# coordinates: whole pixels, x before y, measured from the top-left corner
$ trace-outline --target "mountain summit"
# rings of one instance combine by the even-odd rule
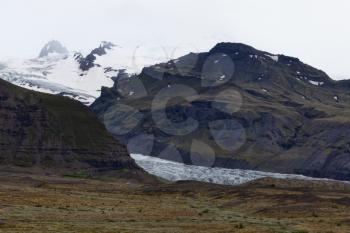
[[[59,41],[55,40],[51,40],[43,47],[39,55],[39,58],[49,56],[47,55],[54,54],[62,54],[64,55],[69,53],[69,52],[66,47],[63,46]]]
[[[311,176],[350,180],[350,142],[348,137],[350,130],[350,81],[334,81],[325,73],[304,63],[297,58],[283,55],[277,55],[255,49],[247,45],[235,43],[219,43],[207,53],[191,53],[177,59],[147,67],[139,75],[126,79],[116,79],[113,88],[103,88],[101,97],[95,101],[91,108],[105,124],[108,130],[130,146],[130,152],[149,155],[187,164],[219,167],[248,169],[284,173],[295,173]]]

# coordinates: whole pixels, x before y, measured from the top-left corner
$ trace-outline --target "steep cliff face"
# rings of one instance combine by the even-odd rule
[[[35,92],[18,87],[4,81],[0,80],[0,166],[30,168],[34,167],[41,168],[48,170],[66,170],[72,172],[81,170],[94,171],[102,171],[128,169],[133,170],[140,170],[129,156],[125,146],[116,141],[105,129],[102,123],[98,122],[94,115],[83,105],[66,97],[57,96]]]
[[[350,180],[350,140],[348,136],[350,131],[350,90],[348,81],[335,81],[322,71],[303,63],[299,59],[282,55],[276,55],[255,49],[244,44],[220,43],[208,52],[196,54],[192,53],[171,61],[145,68],[140,75],[116,80],[113,88],[104,88],[100,97],[91,107],[112,133],[129,145],[131,151],[157,156],[189,164],[235,168],[243,168],[288,173],[299,173],[313,176],[343,179]],[[134,143],[136,138],[144,143]]]

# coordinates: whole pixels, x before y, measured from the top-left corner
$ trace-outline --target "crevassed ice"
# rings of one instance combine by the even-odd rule
[[[227,185],[238,185],[262,178],[271,177],[271,178],[286,179],[313,180],[324,180],[331,181],[328,179],[320,179],[308,177],[302,175],[286,174],[274,173],[249,170],[236,169],[216,168],[212,168],[190,165],[169,161],[154,157],[137,154],[132,154],[131,156],[139,166],[149,173],[170,181],[189,180],[199,181]]]

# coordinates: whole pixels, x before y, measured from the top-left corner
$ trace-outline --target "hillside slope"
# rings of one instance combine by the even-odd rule
[[[91,171],[103,171],[121,169],[140,170],[129,156],[126,148],[112,137],[105,129],[105,128],[88,109],[80,103],[64,97],[35,92],[18,87],[4,81],[0,79],[0,164],[2,167],[33,168],[39,168],[48,171],[58,171],[62,170],[72,172],[84,170]]]

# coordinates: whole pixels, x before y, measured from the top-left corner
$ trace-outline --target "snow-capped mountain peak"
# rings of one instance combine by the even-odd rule
[[[66,47],[63,46],[59,41],[55,40],[51,40],[44,46],[40,52],[39,57],[40,58],[52,55],[57,55],[55,54],[63,55],[67,55],[69,52]]]
[[[8,61],[0,62],[0,78],[19,86],[37,91],[53,94],[63,95],[77,100],[86,105],[90,105],[101,93],[101,87],[113,87],[114,81],[122,77],[126,78],[141,72],[144,67],[169,60],[169,56],[163,47],[159,46],[137,46],[125,47],[119,46],[111,42],[103,41],[86,55],[79,52],[70,52],[59,42],[54,40],[47,43],[41,50],[39,57],[31,59],[12,59]]]
[[[54,40],[47,43],[41,50],[39,57],[31,59],[14,59],[4,62],[0,70],[0,78],[19,86],[41,92],[66,96],[77,100],[86,105],[90,105],[100,94],[101,86],[109,87],[113,86],[112,76],[119,74],[115,70],[101,62],[98,65],[94,63],[96,58],[107,54],[107,52],[113,48],[115,44],[108,42],[102,42],[100,46],[95,49],[85,58],[81,53],[74,52],[70,52],[59,42]],[[82,68],[86,63],[89,67],[87,70]]]

